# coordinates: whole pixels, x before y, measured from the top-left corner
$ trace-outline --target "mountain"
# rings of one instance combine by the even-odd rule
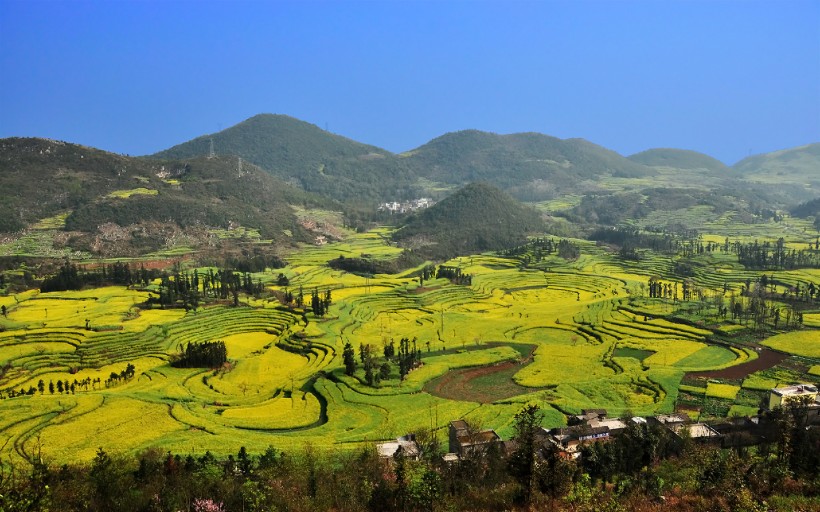
[[[631,155],[628,159],[639,164],[651,167],[662,167],[682,169],[703,169],[717,173],[726,173],[730,171],[729,167],[715,158],[709,156],[695,151],[666,148],[655,148]]]
[[[537,211],[521,204],[494,186],[475,182],[460,189],[435,205],[410,218],[393,236],[398,243],[425,257],[439,259],[445,259],[458,255],[465,255],[507,248],[524,243],[528,234],[543,232],[544,226],[541,216]]]
[[[212,140],[216,155],[234,155],[254,164],[291,185],[368,211],[380,202],[441,194],[473,182],[488,182],[522,201],[537,202],[573,195],[620,193],[640,190],[648,186],[672,189],[697,187],[703,190],[728,192],[730,196],[739,194],[743,203],[764,202],[775,208],[784,208],[820,195],[820,177],[810,172],[818,167],[818,144],[746,159],[732,168],[705,154],[677,149],[651,149],[626,158],[611,150],[582,139],[561,139],[537,133],[519,133],[504,135],[475,130],[466,130],[444,134],[417,148],[400,155],[327,132],[314,125],[283,115],[261,114],[218,133],[203,136],[155,154],[152,158],[186,158],[209,155]]]
[[[794,148],[748,157],[735,164],[732,168],[739,177],[748,184],[762,185],[779,196],[781,201],[786,205],[793,206],[800,201],[807,201],[820,195],[820,143],[815,143]]]
[[[43,139],[13,138],[0,140],[0,186],[4,191],[0,204],[0,232],[8,233],[33,227],[37,222],[63,214],[65,231],[73,232],[68,244],[94,252],[105,252],[104,247],[129,253],[155,250],[162,247],[167,236],[189,236],[195,232],[207,239],[209,228],[233,228],[239,226],[256,229],[262,238],[282,241],[307,239],[308,235],[298,222],[289,204],[313,201],[304,192],[294,189],[250,164],[243,164],[240,172],[238,160],[233,157],[152,160],[128,157],[70,143]]]
[[[402,155],[419,175],[429,180],[460,186],[466,183],[481,181],[493,184],[524,200],[535,201],[553,197],[561,193],[576,189],[579,182],[586,180],[598,180],[610,176],[631,178],[645,176],[651,173],[650,169],[631,161],[612,151],[582,139],[560,139],[537,133],[522,133],[502,135],[474,130],[466,130],[443,135],[416,149]]]
[[[404,191],[412,186],[414,178],[396,157],[388,151],[327,132],[314,125],[285,115],[260,114],[216,134],[205,135],[152,155],[153,158],[190,158],[209,154],[212,141],[215,154],[238,156],[256,165],[282,180],[308,191],[349,202],[366,201],[373,203],[394,196],[408,196],[413,194]]]

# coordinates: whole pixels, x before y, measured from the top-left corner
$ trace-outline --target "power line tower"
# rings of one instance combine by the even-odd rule
[[[212,159],[215,158],[215,154],[214,147],[213,138],[209,139],[209,152],[208,159]]]
[[[243,176],[242,165],[243,164],[242,159],[241,157],[238,157],[238,176],[241,177]]]

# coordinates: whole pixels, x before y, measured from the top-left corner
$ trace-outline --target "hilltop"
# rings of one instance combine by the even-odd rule
[[[404,166],[388,151],[333,134],[309,123],[284,115],[260,114],[218,133],[202,136],[152,155],[151,158],[188,158],[209,155],[212,141],[216,155],[231,155],[241,157],[294,186],[342,201],[378,201],[385,195],[408,187],[413,180]]]
[[[527,234],[542,232],[545,227],[538,212],[521,204],[497,188],[483,183],[474,183],[466,186],[430,208],[410,218],[392,237],[400,244],[426,257],[445,259],[458,255],[465,255],[508,248],[523,243]]]
[[[716,173],[725,173],[730,171],[730,168],[722,162],[710,156],[695,151],[667,148],[655,148],[631,155],[627,158],[634,162],[651,167],[664,167],[682,169],[702,169]]]
[[[471,182],[482,181],[493,184],[524,200],[534,201],[553,197],[560,193],[573,189],[580,181],[601,179],[613,176],[633,178],[648,175],[650,170],[602,147],[581,139],[560,139],[537,133],[523,133],[502,135],[474,130],[466,130],[443,135],[416,149],[403,155],[418,174],[430,180],[457,185]]]
[[[29,138],[13,138],[0,141],[0,185],[6,193],[0,206],[0,232],[8,233],[30,229],[43,222],[60,225],[66,234],[62,239],[70,247],[95,253],[138,254],[163,248],[168,237],[179,235],[208,238],[208,228],[232,229],[240,227],[257,230],[262,238],[282,241],[307,239],[307,234],[297,220],[288,204],[310,201],[308,196],[250,164],[240,166],[236,157],[151,160],[124,156],[66,142]],[[191,239],[192,246],[207,241]]]

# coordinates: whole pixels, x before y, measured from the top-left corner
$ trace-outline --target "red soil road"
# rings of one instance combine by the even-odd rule
[[[767,349],[762,349],[757,359],[744,363],[719,370],[686,373],[688,378],[715,378],[736,380],[741,379],[755,372],[771,368],[782,362],[789,355]]]

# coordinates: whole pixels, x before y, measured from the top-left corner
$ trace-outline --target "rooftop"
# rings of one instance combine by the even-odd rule
[[[787,396],[807,394],[817,393],[819,389],[815,386],[807,384],[800,384],[798,385],[778,388],[774,388],[770,391],[781,396]]]
[[[702,423],[693,423],[695,424],[683,425],[677,425],[671,428],[678,436],[683,430],[688,429],[689,435],[692,439],[715,437],[719,437],[720,435],[714,428]]]
[[[400,449],[406,457],[415,458],[419,456],[420,454],[419,448],[413,435],[409,435],[398,438],[394,441],[379,443],[376,446],[379,457],[386,458],[394,457]]]
[[[688,415],[681,413],[677,413],[673,414],[654,416],[656,420],[661,423],[667,425],[679,423],[687,423],[691,421]]]
[[[487,430],[478,432],[465,435],[459,435],[457,439],[460,445],[470,445],[486,443],[497,441],[501,439],[499,435],[493,430]]]

